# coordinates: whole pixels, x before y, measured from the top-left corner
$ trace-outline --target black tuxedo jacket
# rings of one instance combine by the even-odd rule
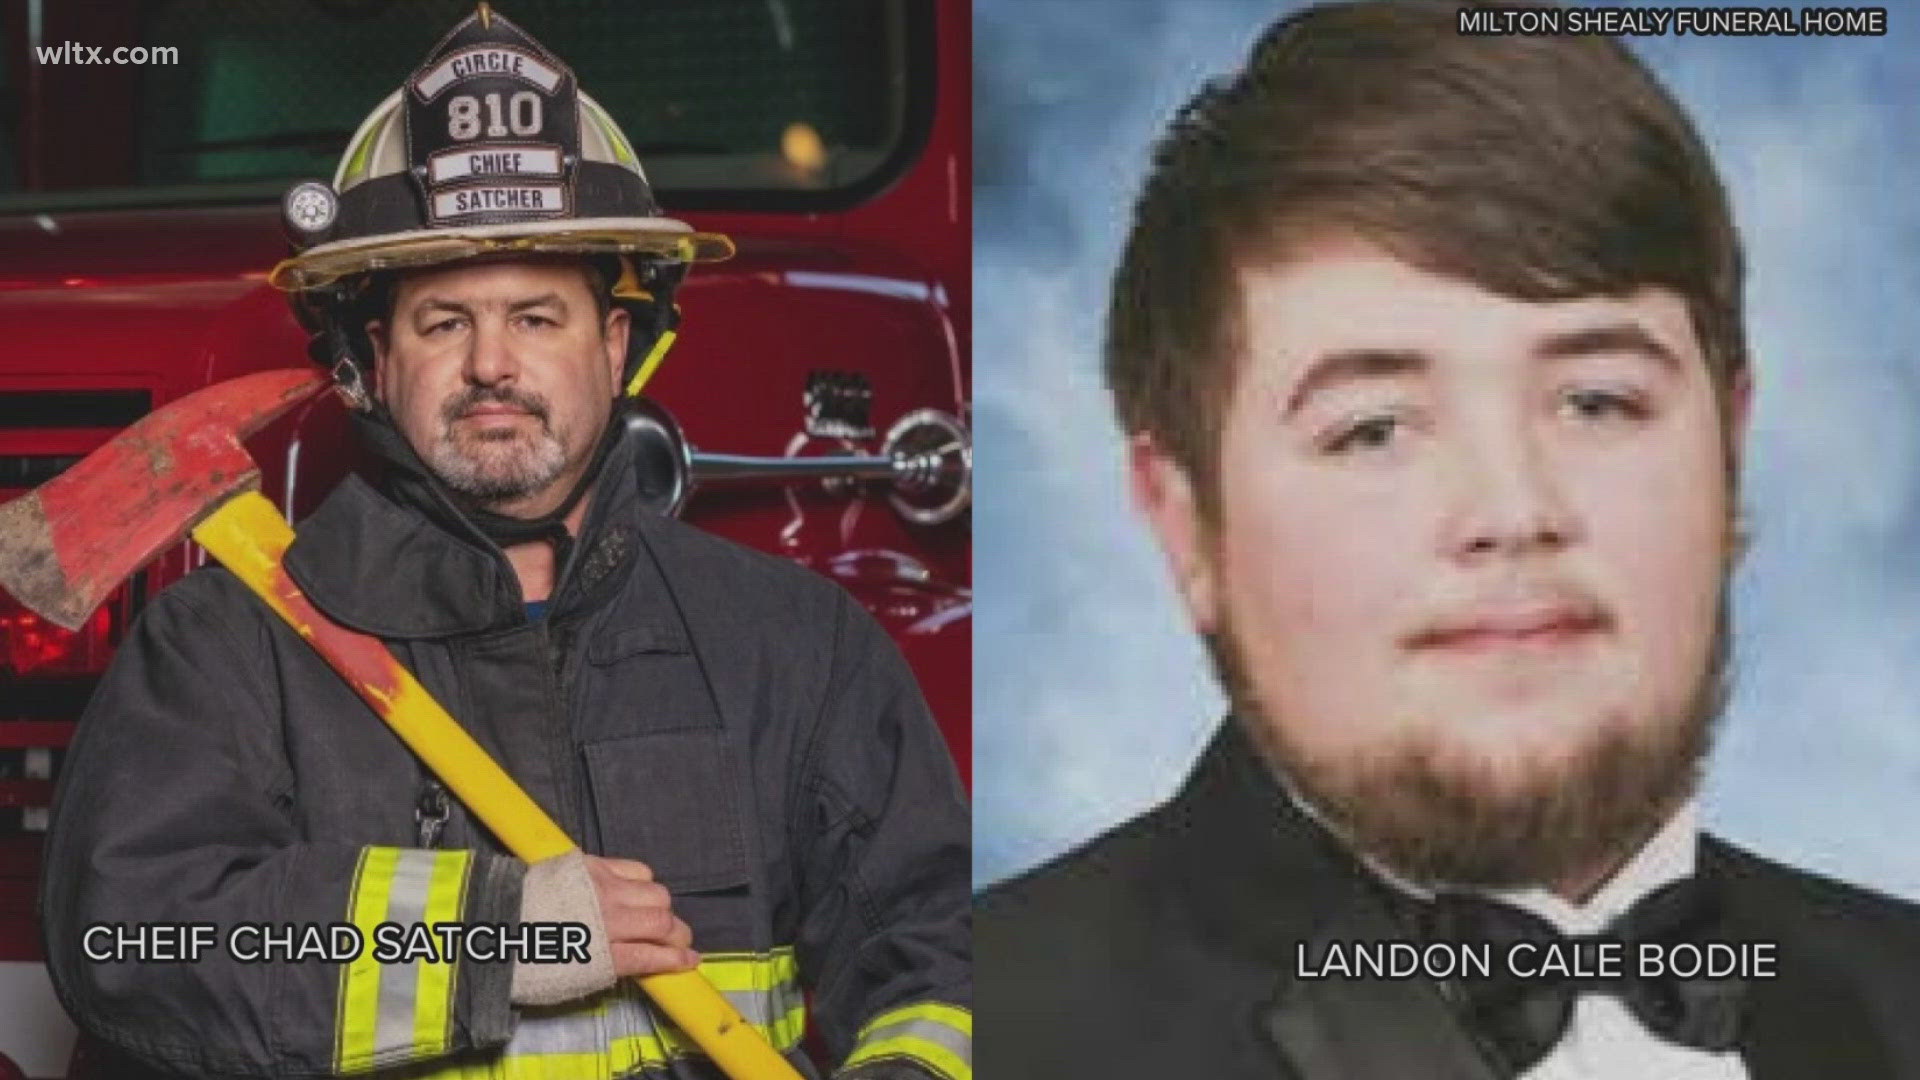
[[[1256,1080],[1496,1080],[1499,1076],[1456,1023],[1432,980],[1296,979],[1296,942],[1401,938],[1365,872],[1337,841],[1293,807],[1233,722],[1228,722],[1173,800],[1046,866],[985,891],[977,900],[975,934],[979,1075],[987,1080]],[[1748,998],[1739,1047],[1753,1080],[1920,1078],[1920,907],[1759,859],[1711,837],[1702,837],[1698,872],[1718,879],[1735,939],[1777,941],[1777,978],[1755,982]]]

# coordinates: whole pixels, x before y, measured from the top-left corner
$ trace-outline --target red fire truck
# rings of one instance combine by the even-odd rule
[[[496,5],[573,66],[582,85],[626,128],[667,210],[738,243],[734,260],[696,270],[681,291],[681,341],[629,422],[652,450],[649,498],[711,531],[796,560],[843,583],[882,620],[906,653],[965,773],[970,702],[969,14],[965,0],[701,0],[697,4],[511,0]],[[44,482],[142,414],[217,380],[306,362],[305,337],[264,274],[285,252],[277,200],[294,180],[329,177],[355,125],[471,6],[464,0],[29,0],[0,5],[0,501]],[[67,1076],[76,1036],[46,983],[33,907],[52,785],[94,681],[143,601],[205,560],[184,544],[128,583],[79,633],[61,632],[0,594],[0,1078]],[[339,405],[327,394],[250,441],[266,493],[297,521],[358,460]]]

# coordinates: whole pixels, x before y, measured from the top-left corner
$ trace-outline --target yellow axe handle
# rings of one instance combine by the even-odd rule
[[[516,857],[531,863],[567,853],[576,847],[561,829],[470,736],[376,638],[344,628],[315,609],[283,569],[282,559],[294,536],[290,526],[268,499],[252,490],[232,498],[194,528],[191,535],[319,651],[412,750]],[[702,974],[690,971],[638,978],[641,986],[668,1015],[732,1080],[800,1080],[799,1074]]]

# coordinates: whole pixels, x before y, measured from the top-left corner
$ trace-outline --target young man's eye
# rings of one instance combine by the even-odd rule
[[[1606,388],[1589,387],[1565,390],[1561,396],[1561,405],[1568,415],[1583,421],[1600,421],[1613,419],[1642,420],[1649,415],[1648,405],[1641,396],[1629,391]]]
[[[1359,451],[1384,449],[1389,446],[1404,423],[1403,418],[1396,414],[1387,413],[1363,417],[1338,427],[1321,443],[1322,452],[1334,455],[1347,454]]]

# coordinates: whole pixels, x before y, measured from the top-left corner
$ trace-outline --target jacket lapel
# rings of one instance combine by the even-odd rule
[[[1403,936],[1363,870],[1342,845],[1291,803],[1236,721],[1225,722],[1170,810],[1189,816],[1188,829],[1210,842],[1183,844],[1179,880],[1204,947],[1227,956],[1260,961],[1269,981],[1251,996],[1254,1026],[1287,1074],[1302,1080],[1394,1080],[1414,1076],[1444,1080],[1497,1080],[1497,1075],[1459,1025],[1431,979],[1385,980],[1299,977],[1297,951],[1302,944],[1322,956],[1327,942],[1381,941]]]
[[[1882,1041],[1867,1022],[1868,1010],[1851,989],[1818,968],[1818,955],[1788,950],[1782,942],[1779,977],[1754,982],[1738,1048],[1753,1080],[1798,1080],[1811,1076],[1886,1077],[1897,1076]]]
[[[1301,1080],[1396,1080],[1407,1076],[1435,1080],[1499,1080],[1499,1075],[1460,1025],[1431,979],[1393,979],[1293,978],[1285,981],[1265,1017],[1265,1027],[1281,1056]],[[1369,897],[1363,897],[1328,921],[1309,949],[1313,955],[1324,955],[1327,943],[1378,942],[1403,935]]]
[[[1776,977],[1751,982],[1738,1046],[1752,1080],[1792,1080],[1812,1076],[1887,1077],[1896,1075],[1889,1047],[1870,1019],[1873,1013],[1861,996],[1861,988],[1838,967],[1830,948],[1821,947],[1819,918],[1832,916],[1811,910],[1788,911],[1779,906],[1780,897],[1741,869],[1742,857],[1711,836],[1702,836],[1698,872],[1714,881],[1726,904],[1730,940],[1776,942]]]

